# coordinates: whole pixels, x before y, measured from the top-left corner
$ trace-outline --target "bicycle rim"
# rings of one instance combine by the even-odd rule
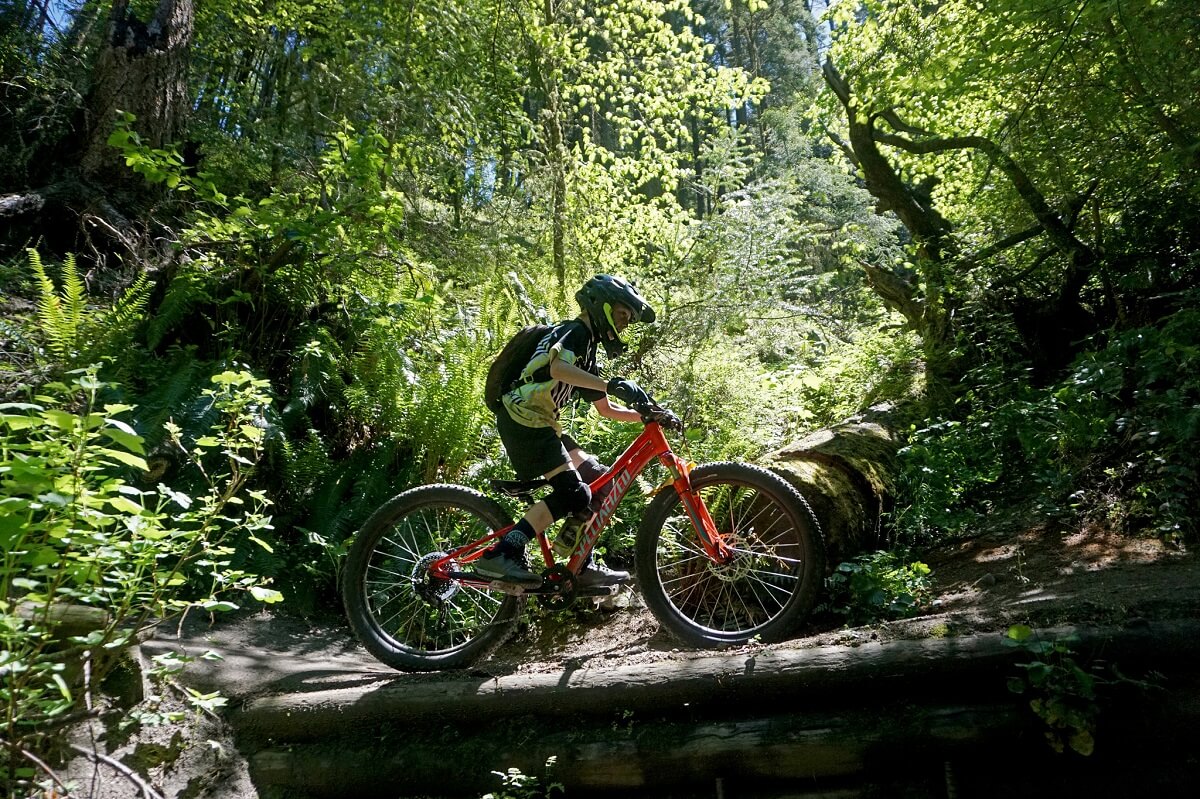
[[[463,499],[475,493],[444,486],[440,491],[428,490],[378,523],[370,536],[370,550],[360,570],[361,602],[357,603],[371,632],[364,641],[379,658],[403,668],[446,668],[467,664],[484,655],[505,639],[519,616],[520,602],[515,598],[458,580],[437,580],[429,573],[429,565],[457,547],[483,537],[502,523]]]
[[[767,639],[780,638],[811,605],[816,591],[813,575],[810,521],[796,504],[804,501],[779,489],[772,474],[744,468],[725,468],[694,476],[694,487],[734,556],[725,564],[716,564],[706,555],[692,523],[676,496],[661,525],[654,552],[654,567],[657,590],[676,631],[689,640],[705,643],[736,643],[760,635]]]

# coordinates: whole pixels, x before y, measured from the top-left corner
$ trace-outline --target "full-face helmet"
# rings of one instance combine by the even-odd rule
[[[575,296],[581,308],[587,313],[595,334],[602,344],[608,357],[616,357],[625,351],[626,346],[617,333],[613,312],[615,305],[623,305],[631,311],[631,322],[654,322],[656,313],[632,284],[620,278],[609,275],[597,275],[585,283]]]

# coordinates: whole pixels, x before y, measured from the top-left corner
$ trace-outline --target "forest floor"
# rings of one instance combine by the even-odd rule
[[[1080,626],[1121,627],[1200,615],[1200,557],[1151,538],[1132,538],[1094,527],[1064,528],[1014,522],[924,554],[932,573],[934,599],[921,614],[908,619],[848,628],[836,614],[817,615],[790,641],[753,649],[796,650],[821,646],[857,646],[867,642],[1004,632],[1010,624],[1024,623],[1032,627]],[[192,652],[213,649],[224,659],[193,662],[156,704],[144,701],[138,709],[161,712],[176,707],[184,690],[219,691],[234,705],[254,696],[289,692],[304,684],[304,675],[379,673],[380,679],[429,681],[430,675],[401,676],[371,658],[354,639],[336,611],[310,619],[279,612],[258,612],[214,619],[193,618],[181,629],[164,630],[142,653],[183,644]],[[711,653],[686,648],[659,628],[634,591],[624,591],[617,610],[534,611],[513,639],[471,674],[497,676],[570,672],[585,665],[592,670],[702,657]],[[90,733],[97,748],[133,767],[167,796],[253,797],[257,795],[230,733],[210,714],[189,725],[165,725],[115,735],[112,727]],[[77,759],[69,771],[74,778],[92,781],[90,796],[131,798],[139,792],[127,778]]]
[[[1200,557],[1154,538],[1133,538],[1095,527],[1069,529],[1028,524],[1019,530],[1003,529],[948,544],[924,554],[923,561],[930,567],[934,600],[914,618],[849,627],[834,613],[817,614],[791,640],[765,648],[793,650],[817,646],[856,645],[864,642],[1001,632],[1019,622],[1035,628],[1062,626],[1123,626],[1153,619],[1194,618],[1200,614]],[[698,656],[669,637],[633,595],[628,608],[614,612],[595,611],[576,614],[578,625],[539,623],[536,614],[530,627],[480,667],[490,673],[531,673],[560,670],[566,665],[599,659],[625,665]]]

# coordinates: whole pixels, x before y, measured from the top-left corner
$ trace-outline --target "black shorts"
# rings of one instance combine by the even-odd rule
[[[504,447],[519,480],[535,479],[564,464],[570,464],[568,452],[581,447],[569,434],[557,435],[552,427],[529,427],[514,421],[505,409],[501,408],[497,415],[497,429]]]

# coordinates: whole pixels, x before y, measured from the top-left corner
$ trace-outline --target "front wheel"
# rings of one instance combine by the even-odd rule
[[[470,488],[451,485],[432,485],[411,489],[389,500],[365,522],[349,551],[343,578],[343,599],[348,619],[357,636],[373,656],[396,669],[419,671],[464,668],[489,654],[510,636],[522,615],[525,599],[493,591],[468,583],[434,578],[428,567],[458,547],[469,544],[510,523],[499,504]]]
[[[714,463],[695,468],[690,475],[693,491],[701,499],[733,556],[725,563],[717,563],[708,557],[676,491],[663,491],[650,503],[638,534],[636,550],[638,580],[648,607],[666,628],[689,645],[711,647],[742,643],[756,637],[766,642],[782,640],[811,612],[824,576],[825,552],[819,525],[806,501],[788,482],[764,468],[738,463]]]

